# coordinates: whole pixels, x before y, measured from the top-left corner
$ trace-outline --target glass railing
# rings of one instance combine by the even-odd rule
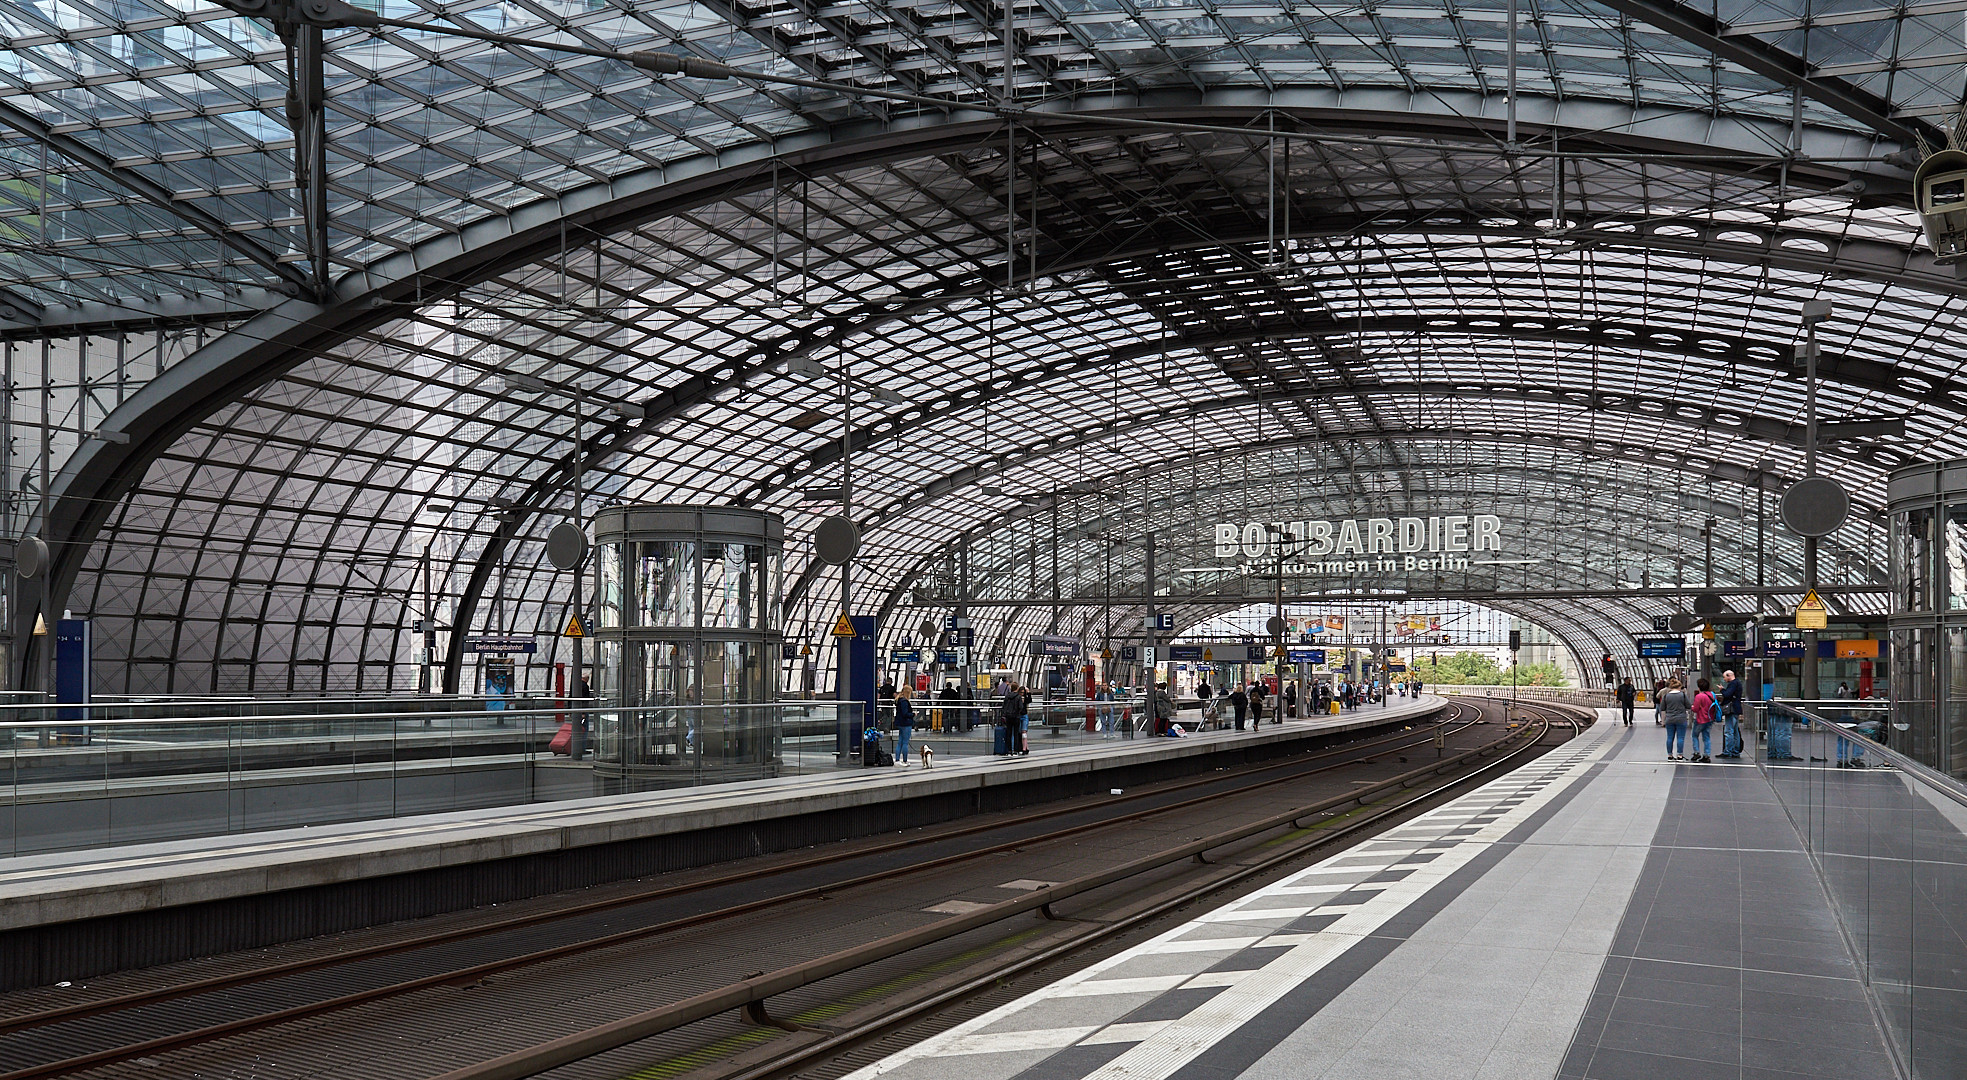
[[[294,701],[222,703],[242,715],[209,715],[210,701],[0,709],[0,831],[0,854],[16,855],[552,801],[773,776],[859,764],[861,715],[858,703],[813,702],[622,709],[521,698],[400,699],[395,711],[316,700],[313,712],[294,712]]]
[[[1926,1080],[1967,1076],[1967,885],[1967,785],[1912,761],[1892,745],[1903,736],[1883,702],[1837,700],[1814,702],[1772,701],[1762,711],[1765,752],[1755,755],[1804,842],[1841,921],[1895,1054],[1906,1074]],[[1789,754],[1771,753],[1766,746],[1779,743],[1782,727],[1789,728]]]

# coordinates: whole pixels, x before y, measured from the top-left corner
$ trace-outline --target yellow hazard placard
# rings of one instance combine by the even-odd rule
[[[854,637],[856,632],[849,617],[844,613],[838,617],[831,632],[832,636],[842,638],[849,638]]]
[[[564,637],[575,638],[585,637],[585,627],[578,613],[571,615],[563,634]]]
[[[1109,648],[1103,648],[1100,654],[1100,658],[1104,660],[1109,660],[1113,658],[1113,651]]]
[[[1213,650],[1209,648],[1205,648],[1203,655],[1203,660],[1206,662],[1212,662],[1213,658]]]
[[[1828,608],[1812,589],[1797,607],[1794,616],[1795,625],[1798,629],[1819,630],[1828,629]]]

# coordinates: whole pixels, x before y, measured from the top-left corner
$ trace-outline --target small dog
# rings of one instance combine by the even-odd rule
[[[933,764],[934,750],[929,746],[925,744],[919,747],[919,752],[922,768],[927,769],[933,768]]]

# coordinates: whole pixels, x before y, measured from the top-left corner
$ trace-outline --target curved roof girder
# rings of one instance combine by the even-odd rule
[[[1395,382],[1354,378],[1327,383],[1290,385],[1273,394],[1252,394],[1214,400],[1208,406],[1191,410],[1190,415],[1225,408],[1245,408],[1277,403],[1319,400],[1331,395],[1370,393],[1388,397],[1420,395],[1465,400],[1511,399],[1615,416],[1627,416],[1775,444],[1803,447],[1804,426],[1749,415],[1735,424],[1718,418],[1735,413],[1705,404],[1679,403],[1671,410],[1652,411],[1638,404],[1634,394],[1600,391],[1553,391],[1544,385],[1406,380]],[[853,449],[860,452],[906,434],[908,428],[899,417],[920,407],[911,406],[864,428]],[[777,486],[784,487],[839,461],[843,450],[835,443],[810,451],[792,475],[783,475]],[[967,396],[972,387],[946,395],[923,412],[941,412],[986,401],[1000,395],[988,392]],[[1101,360],[1077,364],[1071,359],[1046,366],[1049,375],[1102,368],[1113,361]],[[762,481],[739,498],[739,504],[753,504],[771,492]],[[1138,425],[1164,413],[1157,411],[1133,415],[1106,427]],[[1244,335],[1232,332],[1195,348],[1237,343]],[[1026,378],[1004,393],[1016,393],[1035,381]],[[1050,446],[1055,451],[1076,444],[1052,439]],[[1851,460],[1867,460],[1867,452],[1840,454]],[[1078,436],[1077,444],[1099,438],[1098,433]],[[1896,463],[1872,462],[1881,471],[1889,471]],[[1372,430],[1345,433],[1370,436]],[[1278,340],[1274,335],[1252,340]]]
[[[1270,440],[1230,449],[1214,449],[1172,458],[1101,477],[1093,483],[1103,490],[1154,474],[1257,453],[1320,445],[1332,440],[1327,435]],[[922,553],[912,565],[899,574],[882,608],[890,608],[933,561],[961,543],[974,543],[1009,520],[1041,512],[1065,496],[1049,493],[1035,502],[1013,507],[971,527],[947,545]],[[1400,438],[1536,446],[1566,452],[1579,452],[1567,437],[1529,433],[1423,428],[1416,428],[1370,436],[1391,440]],[[1697,472],[1676,461],[1660,461],[1648,445],[1599,442],[1595,445],[1615,452],[1598,456],[1705,479],[1721,471],[1720,463]],[[953,492],[999,470],[971,469],[958,474],[967,478],[959,485],[951,476],[932,481],[898,503],[902,513]],[[784,598],[786,610],[808,589],[821,570],[814,563],[800,576]],[[1753,482],[1758,476],[1744,469],[1739,476],[1724,477],[1735,482]],[[1130,514],[1138,508],[1128,501],[1121,505]],[[1000,468],[1015,467],[1020,461],[1005,461]]]
[[[1019,446],[988,457],[983,462],[924,485],[913,494],[891,501],[886,507],[860,518],[864,527],[919,506],[926,500],[953,492],[1030,461],[1079,448],[1109,437],[1117,430],[1136,428],[1151,422],[1248,408],[1261,403],[1314,398],[1328,391],[1322,388],[1274,395],[1221,397],[1191,406],[1186,412],[1175,414],[1157,409],[1122,416],[1045,441],[1041,448]],[[1219,453],[1237,457],[1261,446],[1312,445],[1348,437],[1358,439],[1383,439],[1397,436],[1423,438],[1449,434],[1447,429],[1411,428],[1395,432],[1377,429],[1335,431],[1278,443],[1265,443]],[[1666,413],[1645,413],[1638,414],[1665,424],[1700,429],[1695,420]],[[1634,447],[1633,461],[1661,465],[1658,449]],[[1574,436],[1552,436],[1553,441],[1567,449],[1604,441]],[[1703,470],[1702,476],[1727,472],[1720,462]],[[1873,517],[1883,512],[1878,508],[1864,508]],[[1525,387],[1511,387],[1505,391],[1521,394]],[[1360,384],[1370,389],[1382,389],[1378,383]],[[1485,399],[1497,395],[1487,391],[1477,396]],[[740,506],[756,500],[740,499]],[[1882,472],[1892,466],[1878,465]],[[1715,475],[1722,479],[1734,479],[1726,475]],[[1848,455],[1859,460],[1863,455]],[[1679,471],[1693,471],[1680,466]]]
[[[1708,13],[1672,0],[1597,0],[1606,7],[1664,31],[1714,55],[1733,62],[1800,93],[1905,144],[1917,137],[1932,147],[1946,145],[1945,134],[1921,119],[1894,117],[1892,103],[1839,78],[1819,78],[1810,62],[1757,37],[1730,33],[1730,26]]]
[[[295,364],[388,321],[395,305],[429,303],[561,248],[566,233],[602,234],[678,210],[755,191],[770,184],[767,166],[774,156],[814,174],[866,163],[910,159],[968,145],[1003,128],[1000,121],[958,113],[946,118],[919,117],[788,136],[773,145],[749,144],[523,206],[502,217],[480,220],[337,281],[338,301],[330,307],[295,299],[257,316],[152,380],[116,410],[106,426],[131,434],[130,442],[85,444],[63,467],[51,518],[41,529],[56,555],[47,584],[54,596],[64,596],[106,512],[170,442],[218,409]],[[1246,92],[1152,93],[1134,105],[1182,115],[1248,114],[1254,109],[1330,109],[1321,126],[1357,125],[1366,130],[1463,137],[1497,124],[1480,95],[1466,95],[1475,115],[1457,115],[1443,94],[1352,92],[1344,103],[1324,92],[1264,94],[1258,103]],[[1750,154],[1768,147],[1776,125],[1731,118],[1724,124],[1705,117],[1698,150],[1663,142],[1658,148],[1714,162],[1714,142],[1738,138]],[[1125,100],[1100,98],[1073,113],[1057,110],[1030,116],[1026,123],[1054,136],[1106,133],[1099,114]],[[1624,132],[1572,137],[1606,145],[1646,146],[1674,122],[1658,111],[1629,111]],[[30,664],[34,643],[27,632],[41,601],[36,589],[17,610],[15,630],[22,664]],[[1393,116],[1358,108],[1360,101],[1399,97],[1410,111]],[[1821,142],[1856,146],[1849,133],[1811,131]],[[1823,178],[1826,183],[1850,172],[1836,169]],[[1553,103],[1553,120],[1567,115]]]

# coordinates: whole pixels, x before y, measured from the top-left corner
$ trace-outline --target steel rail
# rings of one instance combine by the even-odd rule
[[[912,1002],[887,1002],[885,1015],[847,1028],[830,1031],[820,1040],[764,1063],[725,1074],[717,1080],[769,1080],[854,1047],[868,1039],[925,1016],[1024,973],[1055,962],[1231,886],[1358,833],[1374,829],[1384,821],[1513,761],[1518,755],[1542,746],[1542,734],[1508,754],[1401,803],[1374,811],[1337,828],[1304,838],[1305,842],[1252,863],[1231,867],[1226,874],[1189,886],[1141,910],[1106,923],[1095,924],[1086,932],[1041,950],[984,968],[980,973]],[[1566,719],[1575,734],[1583,729],[1576,719]]]
[[[1353,804],[1363,805],[1382,794],[1400,791],[1431,776],[1492,752],[1513,741],[1522,741],[1524,749],[1536,746],[1549,724],[1546,719],[1534,738],[1524,739],[1532,728],[1513,729],[1500,738],[1446,760],[1392,777],[1363,789],[1271,816],[1101,871],[869,943],[790,966],[490,1060],[441,1074],[435,1080],[519,1080],[729,1011],[761,1007],[769,998],[1031,911],[1048,912],[1051,904],[1166,866],[1206,854],[1210,850],[1287,825],[1296,828],[1304,817]]]
[[[0,1035],[318,970],[597,913],[1016,826],[1055,817],[1061,810],[1053,808],[870,846],[809,857],[556,909],[232,973],[0,1019]],[[1358,763],[1358,753],[1379,753],[1421,745],[1434,737],[1431,729],[1445,729],[1465,718],[1458,715],[1428,726],[1430,734],[1392,733],[1318,753],[1249,768],[1227,776],[1217,774],[1073,806],[1074,811],[1104,808],[1335,758],[1343,760],[1215,793],[938,858],[897,869],[842,880],[685,919],[633,929],[430,977],[438,983],[481,977],[500,970],[681,929],[711,917],[722,918],[836,889],[934,868],[1181,809]],[[1475,712],[1455,732],[1480,723],[1480,710],[1464,702],[1450,701],[1443,709],[1468,707]],[[421,980],[380,989],[406,993],[427,983]],[[318,1004],[340,1008],[360,1002],[337,997]],[[20,1070],[0,1074],[0,1080],[23,1080],[32,1073]],[[159,1045],[144,1044],[146,1053],[170,1047]]]

